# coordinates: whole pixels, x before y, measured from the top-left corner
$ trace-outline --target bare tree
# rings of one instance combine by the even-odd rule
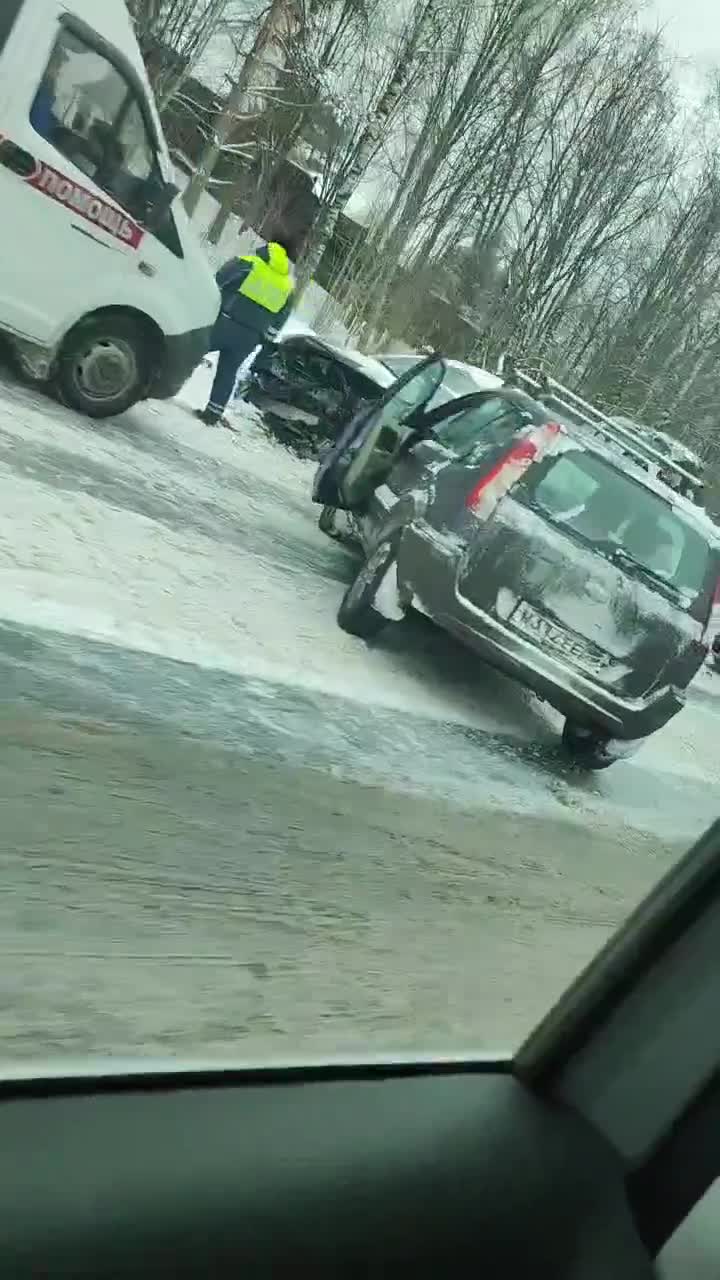
[[[340,179],[336,181],[332,198],[323,202],[312,233],[311,243],[303,259],[299,273],[299,293],[315,270],[333,233],[343,209],[378,150],[405,93],[410,91],[425,65],[444,10],[444,0],[418,0],[403,27],[395,54],[380,93],[371,108],[355,139],[352,156]]]
[[[342,114],[332,82],[332,72],[344,76],[348,90],[348,61],[352,64],[351,83],[363,64],[363,42],[367,37],[372,0],[306,0],[300,7],[297,26],[284,50],[284,63],[274,87],[265,94],[265,106],[257,126],[253,171],[254,193],[244,221],[253,226],[262,222],[271,208],[274,187],[295,147],[300,148],[306,133],[315,133],[320,122],[332,122],[335,135],[330,146],[325,148],[325,157],[338,146],[338,119]],[[216,243],[225,226],[239,195],[248,182],[248,172],[244,168],[223,191],[218,212],[209,229],[208,239]]]
[[[527,176],[526,188],[515,208],[511,267],[514,346],[536,347],[541,337],[552,334],[556,348],[563,349],[564,319],[582,293],[583,287],[615,244],[651,219],[669,183],[675,161],[667,143],[667,129],[672,106],[669,70],[661,56],[658,38],[619,27],[610,37],[604,24],[571,50],[561,83],[560,101],[552,94],[547,104],[543,146]],[[566,84],[572,84],[572,95],[567,94]]]
[[[542,142],[542,129],[536,115],[537,100],[560,52],[569,46],[601,6],[601,0],[493,0],[469,22],[466,7],[461,5],[450,33],[445,64],[435,79],[435,87],[378,246],[378,281],[384,278],[385,286],[376,287],[368,321],[371,332],[376,326],[390,288],[387,265],[410,258],[416,270],[431,254],[442,258],[452,241],[469,235],[477,242],[497,243],[511,207],[521,193],[532,151]]]
[[[229,0],[128,0],[128,7],[159,105],[162,109],[179,89],[212,38],[228,17],[230,6]]]
[[[272,46],[277,42],[282,45],[286,37],[288,25],[292,26],[294,5],[291,0],[271,0],[269,7],[261,19],[251,48],[243,62],[238,75],[214,124],[212,135],[206,144],[195,172],[185,191],[183,198],[186,210],[190,216],[194,213],[201,195],[206,189],[218,161],[240,119],[247,113],[247,99],[249,94],[258,92],[257,76],[263,71],[263,62]]]
[[[713,154],[695,180],[675,194],[672,208],[664,209],[664,227],[655,223],[642,256],[637,261],[624,307],[618,310],[603,349],[595,352],[594,367],[588,373],[588,382],[596,393],[611,397],[621,394],[626,402],[647,414],[672,406],[680,389],[688,390],[688,369],[696,366],[697,357],[706,345],[715,345],[720,314],[720,292],[717,283],[720,260],[720,170]],[[695,381],[705,362],[701,362],[689,383]]]

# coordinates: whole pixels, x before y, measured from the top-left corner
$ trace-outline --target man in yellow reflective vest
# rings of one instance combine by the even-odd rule
[[[290,268],[290,258],[294,257],[293,246],[288,237],[284,236],[257,248],[253,253],[234,258],[223,265],[217,273],[216,280],[221,293],[220,311],[212,331],[209,352],[218,351],[217,368],[207,407],[197,412],[197,417],[209,426],[218,424],[232,394],[240,366],[254,350],[268,338],[274,337],[288,318],[292,308],[294,282]]]

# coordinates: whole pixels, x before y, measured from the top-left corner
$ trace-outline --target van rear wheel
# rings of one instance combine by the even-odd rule
[[[95,316],[79,323],[67,336],[61,348],[55,375],[55,385],[60,398],[66,405],[92,418],[102,418],[122,413],[144,396],[147,388],[152,352],[152,339],[140,323],[127,316],[109,314]]]
[[[562,742],[564,749],[578,767],[592,771],[606,769],[616,761],[617,756],[612,753],[610,746],[612,739],[600,730],[566,720],[562,731]]]

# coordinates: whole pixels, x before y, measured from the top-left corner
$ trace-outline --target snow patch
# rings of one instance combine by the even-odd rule
[[[393,562],[384,575],[380,583],[375,596],[374,605],[381,615],[391,621],[401,621],[405,615],[399,601],[396,563]]]
[[[498,618],[504,621],[509,619],[518,602],[518,596],[508,588],[502,586],[497,593],[495,611]]]

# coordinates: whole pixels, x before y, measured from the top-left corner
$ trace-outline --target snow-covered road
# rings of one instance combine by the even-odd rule
[[[0,1029],[16,1057],[41,1042],[54,1049],[227,1050],[244,1026],[256,1050],[265,1037],[292,1035],[294,1048],[382,1035],[387,1043],[456,1043],[515,1039],[685,842],[716,815],[720,707],[712,677],[703,678],[687,711],[632,759],[597,777],[581,778],[569,771],[558,750],[556,716],[418,618],[372,649],[338,631],[333,616],[353,562],[348,552],[320,535],[308,493],[311,470],[268,442],[252,418],[237,419],[238,434],[202,428],[187,408],[202,401],[208,375],[201,370],[178,404],[141,406],[118,420],[93,425],[16,385],[3,386],[0,407],[0,660],[6,740],[0,763],[5,793],[20,789],[8,820],[1,936],[6,950]],[[478,966],[494,1010],[490,1027],[473,1024]],[[521,986],[519,974],[533,945],[547,946],[542,975]],[[90,963],[102,960],[89,998],[78,997]],[[232,934],[235,911],[243,920],[243,943]],[[220,991],[236,1011],[219,1013]],[[466,971],[468,946],[474,946],[471,982]]]
[[[657,809],[658,830],[691,835],[712,812],[709,787],[720,783],[720,705],[713,676],[704,677],[690,707],[635,757],[602,776],[579,780],[564,768],[555,749],[560,718],[527,693],[489,669],[420,618],[371,649],[340,631],[334,621],[339,596],[352,571],[352,555],[320,534],[308,493],[313,470],[267,440],[252,416],[235,418],[240,434],[204,429],[184,406],[202,403],[210,375],[202,369],[185,389],[182,405],[143,405],[120,419],[93,425],[19,387],[6,390],[0,420],[0,619],[113,644],[255,679],[268,731],[279,734],[287,699],[320,709],[328,696],[343,700],[344,747],[334,743],[320,712],[313,712],[303,732],[281,731],[308,752],[337,749],[338,768],[457,794],[469,803],[527,810],[592,811],[615,825],[647,825]],[[428,752],[427,736],[442,744]],[[663,775],[663,794],[658,798],[657,776]],[[428,720],[440,723],[428,736]]]

